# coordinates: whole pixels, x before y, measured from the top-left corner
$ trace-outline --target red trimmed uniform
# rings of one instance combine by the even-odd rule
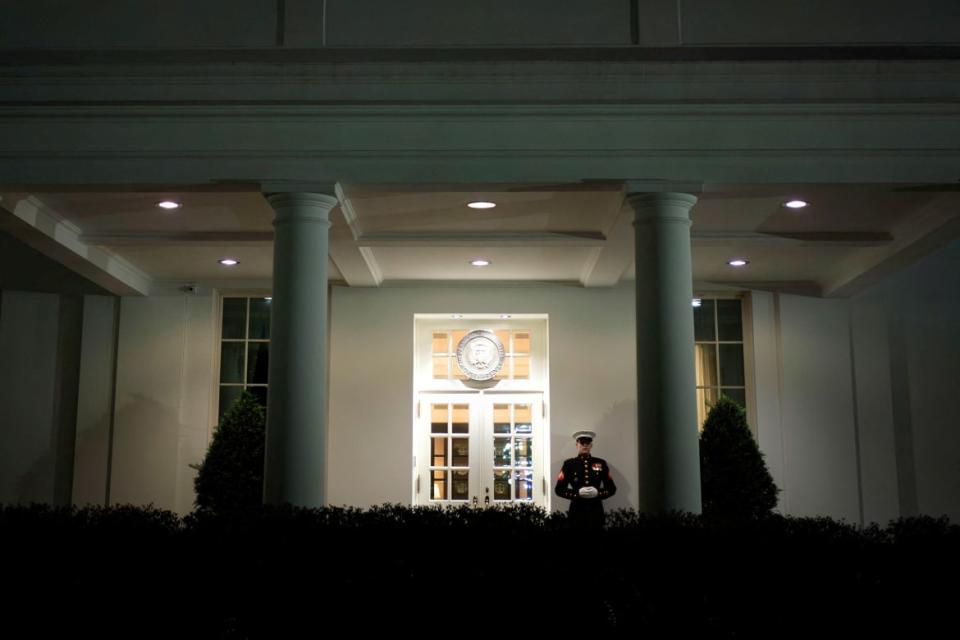
[[[571,525],[595,528],[603,528],[603,512],[602,500],[613,496],[617,490],[609,468],[605,460],[588,455],[579,455],[564,462],[555,487],[555,492],[557,496],[570,500],[569,515]],[[581,498],[578,493],[580,489],[588,486],[594,487],[599,491],[596,498]]]

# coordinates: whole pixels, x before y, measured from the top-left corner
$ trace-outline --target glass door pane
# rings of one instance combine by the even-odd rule
[[[544,473],[540,466],[540,426],[542,422],[542,402],[540,394],[491,395],[484,399],[484,441],[486,452],[483,459],[484,494],[491,496],[494,503],[522,502],[546,505],[546,497],[536,485],[536,478]]]
[[[541,486],[544,474],[542,444],[542,400],[540,394],[484,394],[424,394],[420,399],[415,500],[416,504],[475,504],[479,507],[500,503],[523,502],[546,506],[546,496]]]
[[[451,394],[429,394],[421,397],[420,408],[420,427],[418,435],[417,456],[418,462],[415,500],[417,504],[450,504],[465,503],[479,496],[479,474],[475,469],[479,465],[480,431],[482,422],[478,414],[480,406],[474,397]]]

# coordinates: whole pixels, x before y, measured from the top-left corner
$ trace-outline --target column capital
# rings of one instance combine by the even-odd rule
[[[309,222],[330,224],[329,213],[339,202],[336,196],[322,193],[306,192],[286,192],[284,193],[270,193],[264,194],[275,213],[274,226],[294,222]]]
[[[271,192],[263,194],[275,210],[292,207],[303,208],[311,208],[324,209],[328,211],[340,202],[335,195],[331,194],[315,192]]]
[[[634,225],[646,224],[654,221],[680,223],[688,225],[691,223],[689,212],[699,199],[695,196],[688,193],[670,192],[627,193],[626,199],[634,211]]]
[[[625,197],[633,209],[637,212],[648,209],[653,209],[660,210],[668,207],[672,208],[675,207],[688,210],[694,206],[698,201],[698,197],[692,194],[679,192],[628,192]]]

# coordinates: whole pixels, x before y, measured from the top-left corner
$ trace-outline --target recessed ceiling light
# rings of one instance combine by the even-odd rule
[[[804,208],[808,206],[808,202],[801,200],[797,199],[793,199],[784,203],[785,207],[793,209],[800,209]]]
[[[473,266],[478,267],[483,267],[488,266],[492,263],[486,259],[474,259],[469,263]]]
[[[698,308],[702,306],[702,300],[699,298],[693,298],[692,301],[692,306]]]
[[[509,314],[501,314],[500,317],[502,319],[508,319],[512,316]]]
[[[219,263],[226,266],[233,266],[239,264],[239,261],[235,259],[231,258],[230,258],[219,259]]]
[[[735,259],[728,261],[728,265],[735,267],[742,267],[748,264],[750,261],[743,259]]]
[[[451,317],[453,319],[462,319],[464,315],[460,314],[452,314]]]
[[[163,209],[168,210],[172,210],[180,208],[182,204],[178,202],[170,200],[165,200],[157,203],[156,206]]]
[[[490,209],[496,207],[496,203],[491,202],[487,201],[475,201],[467,204],[468,207],[474,209]]]

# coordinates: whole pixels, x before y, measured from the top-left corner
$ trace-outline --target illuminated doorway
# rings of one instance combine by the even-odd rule
[[[415,393],[413,503],[421,505],[472,504],[480,506],[518,502],[549,508],[550,499],[547,340],[547,317],[529,315],[507,318],[497,315],[473,315],[454,318],[449,315],[418,315],[415,320]],[[475,372],[464,360],[463,350],[470,337],[481,332],[498,345],[491,349],[499,359],[495,374],[492,367],[486,380],[475,380]]]

